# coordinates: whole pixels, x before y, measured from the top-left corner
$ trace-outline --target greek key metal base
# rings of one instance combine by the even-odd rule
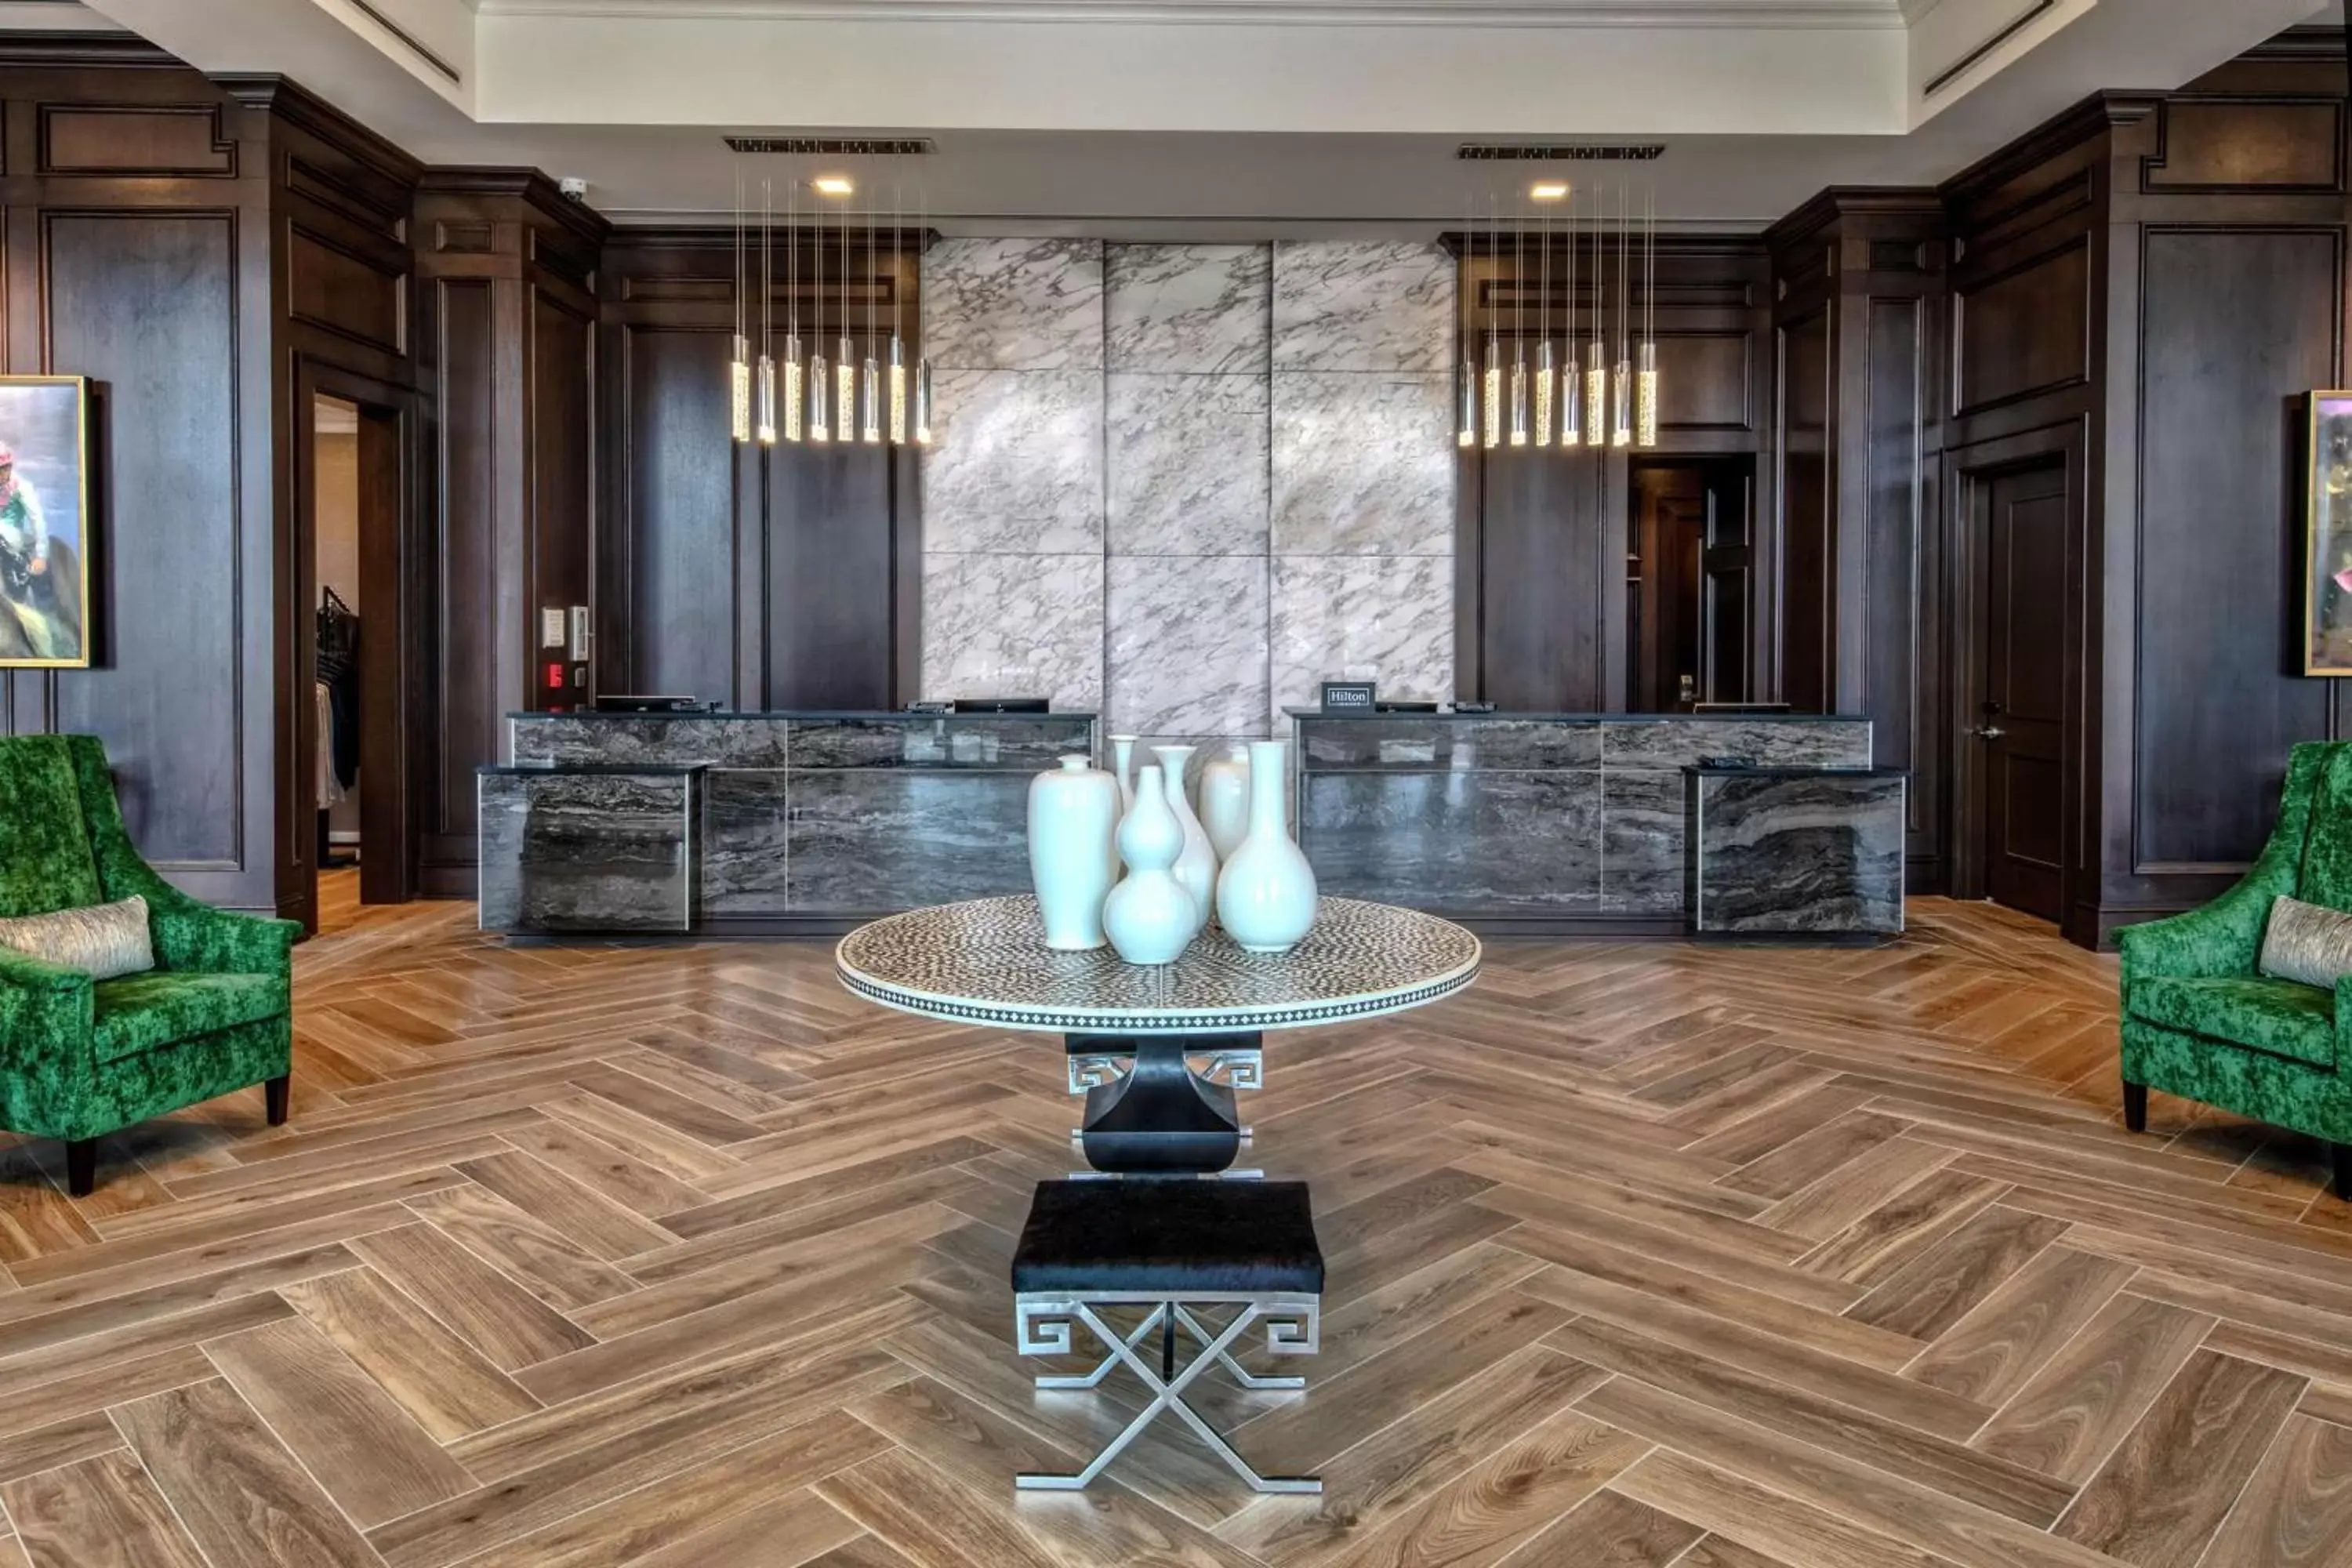
[[[1110,1352],[1090,1373],[1039,1375],[1040,1389],[1065,1390],[1096,1388],[1114,1367],[1124,1363],[1140,1378],[1154,1397],[1081,1471],[1067,1475],[1024,1473],[1015,1479],[1021,1489],[1073,1490],[1084,1489],[1163,1411],[1172,1411],[1255,1491],[1276,1493],[1320,1493],[1320,1478],[1261,1477],[1183,1398],[1183,1391],[1212,1364],[1223,1365],[1244,1388],[1282,1390],[1304,1388],[1304,1376],[1264,1376],[1250,1373],[1233,1356],[1232,1349],[1256,1321],[1266,1323],[1265,1350],[1276,1355],[1313,1355],[1319,1347],[1319,1296],[1202,1291],[1173,1299],[1154,1293],[1108,1292],[1083,1294],[1038,1293],[1015,1296],[1018,1346],[1022,1355],[1073,1354],[1071,1322],[1082,1322]],[[1132,1332],[1122,1335],[1097,1314],[1096,1307],[1146,1304],[1152,1309]],[[1189,1308],[1229,1305],[1240,1308],[1226,1327],[1212,1332]],[[1181,1372],[1176,1367],[1179,1328],[1201,1347]],[[1156,1332],[1160,1335],[1156,1367],[1137,1351]]]
[[[1129,1037],[1118,1037],[1066,1036],[1067,1092],[1081,1097],[1092,1089],[1116,1081],[1126,1070],[1134,1055]],[[1239,1091],[1263,1089],[1263,1054],[1259,1036],[1217,1037],[1250,1040],[1248,1047],[1223,1047],[1202,1053],[1201,1076]],[[1118,1049],[1103,1049],[1105,1044],[1117,1044]]]

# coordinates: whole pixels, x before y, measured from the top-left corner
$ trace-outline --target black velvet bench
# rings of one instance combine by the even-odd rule
[[[1019,1351],[1028,1355],[1073,1353],[1072,1321],[1083,1323],[1109,1352],[1090,1373],[1038,1376],[1040,1389],[1092,1388],[1124,1363],[1154,1394],[1147,1406],[1076,1475],[1022,1474],[1015,1484],[1025,1489],[1076,1489],[1087,1486],[1161,1411],[1171,1410],[1256,1491],[1319,1493],[1320,1479],[1261,1477],[1183,1398],[1184,1388],[1213,1363],[1221,1364],[1245,1388],[1301,1389],[1305,1378],[1263,1376],[1247,1372],[1231,1352],[1254,1323],[1266,1322],[1265,1350],[1276,1355],[1312,1355],[1318,1348],[1323,1266],[1305,1184],[1165,1177],[1040,1182],[1012,1264]],[[1100,1317],[1098,1308],[1149,1307],[1139,1325],[1124,1335]],[[1177,1364],[1179,1330],[1200,1346],[1181,1373]],[[1234,1310],[1219,1328],[1195,1308]],[[1157,1332],[1159,1354],[1149,1359],[1137,1351]]]

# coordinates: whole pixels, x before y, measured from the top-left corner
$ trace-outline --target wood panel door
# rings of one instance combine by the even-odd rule
[[[1995,901],[2054,922],[2061,918],[2063,853],[2063,729],[2067,501],[2063,459],[1993,475],[1983,482],[1974,517],[1982,591],[1979,597],[1977,712],[1964,742],[1979,748],[1980,853],[1986,895]]]

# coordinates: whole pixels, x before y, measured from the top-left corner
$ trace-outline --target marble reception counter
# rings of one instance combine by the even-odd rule
[[[876,713],[510,714],[510,765],[479,771],[482,926],[518,932],[692,931],[790,934],[836,931],[877,915],[926,905],[1026,891],[1025,801],[1029,778],[1066,753],[1097,754],[1096,718],[1090,713],[932,715]]]
[[[1299,837],[1325,892],[1412,906],[1502,933],[1585,930],[1666,934],[1688,930],[1686,770],[1707,765],[1796,770],[1818,777],[1872,767],[1872,727],[1868,719],[1811,715],[1377,714],[1341,717],[1293,709],[1299,743],[1297,807]]]

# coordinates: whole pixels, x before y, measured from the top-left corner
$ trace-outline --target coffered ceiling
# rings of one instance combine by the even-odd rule
[[[1665,222],[1734,227],[1769,223],[1826,184],[1935,181],[2094,89],[2169,89],[2287,26],[2328,15],[2309,0],[94,0],[96,12],[211,71],[284,71],[432,163],[527,163],[590,181],[593,204],[625,222],[681,221],[725,210],[734,189],[723,133],[927,136],[937,150],[924,158],[831,161],[887,207],[897,192],[946,231],[1256,237],[1338,230],[1424,234],[1515,194],[1531,166],[1465,163],[1454,155],[1463,140],[1656,141],[1667,151],[1646,169]],[[0,25],[19,11],[91,17],[77,5],[0,4]],[[814,161],[761,159],[755,167],[806,175]]]

